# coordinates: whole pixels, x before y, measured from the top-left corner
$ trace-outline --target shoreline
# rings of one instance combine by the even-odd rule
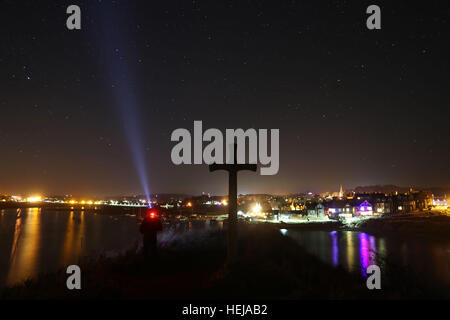
[[[439,240],[450,242],[450,216],[441,212],[419,212],[407,214],[386,216],[367,217],[359,220],[355,220],[347,222],[343,221],[311,221],[299,223],[289,223],[283,222],[277,223],[263,222],[259,223],[265,225],[270,225],[278,229],[308,230],[315,231],[345,231],[364,232],[379,236],[414,236],[422,239]]]

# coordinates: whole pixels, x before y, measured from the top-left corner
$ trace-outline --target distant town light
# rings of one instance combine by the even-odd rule
[[[253,208],[252,211],[255,214],[260,214],[262,210],[262,208],[260,204],[258,203],[256,203]]]
[[[40,196],[30,196],[32,197],[27,197],[26,201],[32,203],[40,202],[42,201],[42,197]]]

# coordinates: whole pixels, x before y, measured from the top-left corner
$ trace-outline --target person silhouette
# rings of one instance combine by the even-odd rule
[[[140,227],[140,231],[143,236],[143,252],[145,258],[155,257],[157,253],[157,232],[162,230],[162,224],[158,208],[152,208],[148,209],[142,222]]]

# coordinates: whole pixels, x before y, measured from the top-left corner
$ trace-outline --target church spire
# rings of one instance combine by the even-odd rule
[[[339,198],[342,198],[343,196],[343,192],[342,185],[340,185],[339,196]]]

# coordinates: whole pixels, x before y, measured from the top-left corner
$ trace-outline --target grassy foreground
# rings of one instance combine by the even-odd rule
[[[135,248],[118,257],[112,258],[100,257],[93,260],[79,261],[82,272],[82,289],[69,291],[66,287],[67,276],[64,270],[42,276],[11,288],[2,289],[0,299],[190,299],[282,299],[350,299],[421,298],[444,297],[442,293],[433,289],[419,286],[415,278],[398,270],[399,274],[392,283],[383,283],[383,290],[367,290],[366,281],[362,276],[347,273],[342,269],[329,266],[306,252],[291,239],[283,236],[276,228],[259,225],[243,225],[240,230],[239,253],[241,261],[232,271],[223,270],[226,252],[226,231],[206,232],[172,241],[160,248],[158,259],[147,264]]]

